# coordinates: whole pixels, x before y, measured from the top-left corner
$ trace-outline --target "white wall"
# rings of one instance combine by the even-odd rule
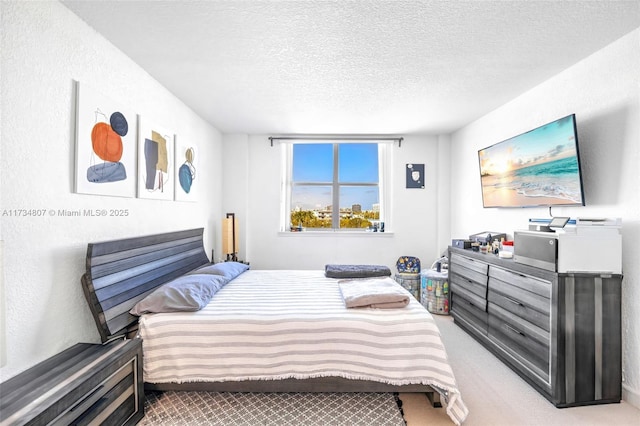
[[[271,146],[267,135],[229,135],[223,137],[225,157],[225,206],[234,205],[242,221],[240,232],[241,245],[240,256],[251,262],[252,267],[260,269],[323,269],[326,263],[371,263],[387,265],[395,271],[395,263],[401,255],[418,256],[427,267],[446,249],[447,243],[438,242],[439,181],[447,178],[440,175],[439,162],[448,163],[448,151],[440,149],[438,138],[429,136],[406,136],[399,148],[397,143],[392,147],[393,197],[392,211],[393,225],[384,233],[373,233],[341,235],[334,233],[279,233],[279,223],[281,151],[277,143]],[[407,163],[425,163],[426,189],[405,189],[405,168]],[[248,162],[243,157],[245,152],[248,156]],[[237,181],[240,189],[234,189]],[[247,192],[242,190],[246,182]]]
[[[0,326],[0,342],[7,364],[0,369],[0,382],[77,342],[100,340],[80,287],[87,242],[204,226],[207,253],[214,249],[220,258],[220,218],[227,212],[236,212],[240,222],[240,256],[257,268],[316,269],[333,262],[394,264],[399,255],[417,255],[427,265],[443,251],[452,237],[463,237],[482,230],[512,231],[525,227],[528,217],[546,217],[547,209],[508,210],[482,208],[476,150],[572,112],[577,114],[586,190],[587,208],[554,208],[554,215],[587,216],[621,216],[624,222],[623,342],[624,398],[640,407],[640,273],[638,241],[640,237],[639,107],[640,31],[636,31],[506,105],[450,136],[407,136],[400,147],[394,146],[394,226],[388,234],[353,236],[282,235],[278,233],[280,150],[270,146],[266,135],[220,135],[146,73],[58,2],[0,2],[2,40],[1,85],[0,213],[8,209],[49,209],[122,208],[131,211],[127,219],[41,217],[33,218],[0,217],[0,240],[5,240],[0,273]],[[74,140],[74,79],[100,88],[141,115],[165,123],[181,138],[198,142],[201,161],[198,176],[202,185],[200,203],[183,203],[73,194]],[[425,190],[404,189],[405,163],[425,163],[427,180]]]
[[[223,165],[224,187],[222,202],[224,217],[228,213],[234,213],[237,225],[239,227],[238,256],[238,260],[247,260],[247,230],[249,225],[247,222],[249,218],[248,213],[250,197],[247,197],[248,189],[249,152],[248,135],[223,135]],[[220,252],[216,254],[216,261],[226,260],[225,253]]]
[[[0,235],[4,242],[2,269],[4,305],[2,314],[6,335],[1,340],[7,363],[0,371],[0,380],[4,380],[78,342],[99,342],[99,336],[81,289],[80,278],[83,273],[87,243],[196,227],[205,227],[205,244],[208,255],[218,240],[222,184],[221,135],[153,79],[143,70],[58,2],[4,2],[0,3],[2,15],[1,110],[1,169],[2,195],[0,213],[16,209],[129,209],[127,218],[83,217],[0,217]],[[142,116],[164,124],[181,138],[198,145],[200,165],[197,176],[201,197],[198,203],[190,203],[73,194],[75,105],[74,80],[97,88]]]
[[[556,216],[587,217],[621,217],[623,221],[623,268],[624,278],[622,287],[623,377],[623,398],[640,408],[640,262],[640,190],[640,28],[514,100],[453,134],[451,140],[451,238],[462,238],[479,231],[502,231],[513,235],[514,230],[527,228],[527,219],[550,217],[547,208],[516,209],[483,209],[478,169],[477,150],[571,113],[576,114],[586,200],[586,207],[554,207],[552,213]]]

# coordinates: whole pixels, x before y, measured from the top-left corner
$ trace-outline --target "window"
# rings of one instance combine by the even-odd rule
[[[387,142],[364,141],[360,142],[340,141],[322,141],[315,140],[283,143],[283,162],[285,163],[282,190],[282,231],[338,231],[380,231],[384,222],[385,229],[389,228],[389,218],[385,213],[386,177]]]

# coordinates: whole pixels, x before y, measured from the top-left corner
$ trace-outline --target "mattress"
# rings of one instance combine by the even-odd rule
[[[467,410],[462,400],[437,327],[430,313],[412,296],[408,307],[396,309],[346,308],[339,289],[337,279],[326,278],[323,271],[249,270],[232,280],[217,293],[206,307],[196,312],[145,314],[140,319],[140,334],[143,340],[145,383],[213,382],[218,381],[300,379],[324,377],[340,377],[348,379],[376,381],[394,385],[418,384],[429,385],[441,393],[450,416],[457,424],[466,417]]]

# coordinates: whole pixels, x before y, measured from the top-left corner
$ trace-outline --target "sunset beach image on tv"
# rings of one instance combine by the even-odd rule
[[[519,207],[565,205],[584,205],[584,201],[578,149],[575,115],[570,115],[522,134],[478,151],[483,200],[484,207]]]

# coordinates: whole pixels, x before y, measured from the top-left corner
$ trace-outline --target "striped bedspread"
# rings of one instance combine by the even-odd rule
[[[339,289],[337,279],[326,278],[323,271],[293,271],[249,270],[237,277],[220,290],[206,307],[197,312],[146,314],[140,318],[140,333],[143,340],[145,382],[152,383],[214,381],[300,379],[333,376],[351,379],[377,381],[394,385],[417,384],[430,385],[441,392],[449,415],[457,424],[466,418],[467,410],[461,398],[436,325],[430,313],[412,297],[408,307],[396,309],[346,308]]]

